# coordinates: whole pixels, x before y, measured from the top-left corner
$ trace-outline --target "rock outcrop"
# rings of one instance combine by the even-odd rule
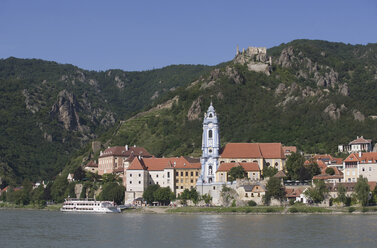
[[[266,74],[266,75],[270,75],[271,71],[271,67],[272,63],[271,58],[267,58],[267,51],[265,47],[248,47],[247,49],[241,52],[237,52],[236,56],[234,59],[234,63],[243,64],[241,65],[246,65],[249,71],[262,72]]]
[[[195,120],[199,119],[199,117],[201,113],[201,106],[200,106],[202,99],[201,101],[201,97],[197,98],[199,99],[194,100],[189,110],[188,111],[187,116],[188,120]]]

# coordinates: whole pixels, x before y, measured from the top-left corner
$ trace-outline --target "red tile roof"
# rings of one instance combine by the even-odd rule
[[[252,162],[254,163],[240,163],[236,162],[238,163],[223,163],[218,167],[217,171],[222,171],[226,172],[230,171],[231,168],[239,166],[242,166],[246,172],[251,171],[260,171],[260,169],[258,163]]]
[[[134,159],[128,169],[129,170],[138,170],[142,169],[150,171],[159,171],[163,170],[167,168],[186,169],[200,169],[202,164],[198,163],[189,163],[185,158],[181,156],[182,157],[164,158],[143,158],[139,160],[138,158]]]
[[[300,196],[300,195],[303,191],[302,189],[296,188],[285,188],[286,197],[289,198],[295,198]]]
[[[145,148],[141,147],[128,147],[128,149],[127,150],[125,146],[113,146],[115,147],[110,147],[105,150],[100,156],[100,158],[110,156],[115,156],[128,157],[132,155],[135,156],[152,157],[152,156]]]
[[[89,167],[98,168],[98,164],[94,161],[89,161],[85,166],[85,167]]]
[[[263,158],[267,159],[278,158],[285,158],[281,143],[228,143],[224,148],[220,158]]]
[[[372,140],[370,139],[364,139],[364,137],[362,136],[360,137],[356,137],[358,138],[354,140],[349,143],[349,145],[354,144],[364,144],[371,143]]]
[[[291,152],[296,153],[297,151],[297,147],[295,146],[284,146],[282,147],[284,152],[285,153],[293,153]]]
[[[359,156],[360,154],[358,153],[351,153],[345,160],[345,162],[357,162],[357,161],[361,163],[377,163],[377,152],[364,152],[366,153],[361,153],[361,157]]]

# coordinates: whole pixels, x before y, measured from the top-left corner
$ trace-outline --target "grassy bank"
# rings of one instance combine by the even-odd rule
[[[42,210],[59,211],[62,206],[62,204],[55,204],[46,206],[32,205],[33,204],[27,205],[19,205],[11,203],[6,202],[2,202],[1,204],[0,202],[0,208],[7,209],[17,209]]]
[[[275,206],[258,206],[254,207],[182,207],[170,209],[166,209],[166,213],[279,213],[283,212],[284,208],[283,207]]]

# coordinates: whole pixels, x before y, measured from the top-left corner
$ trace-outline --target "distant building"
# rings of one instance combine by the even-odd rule
[[[364,137],[362,135],[361,137],[357,136],[357,139],[356,139],[352,141],[347,145],[338,145],[338,151],[341,152],[353,153],[358,152],[371,152],[372,150],[372,140],[370,139],[364,139]]]
[[[295,146],[283,146],[282,148],[285,156],[288,156],[292,154],[292,153],[296,153],[297,151],[297,147]]]
[[[94,173],[98,173],[98,164],[94,161],[90,161],[85,165],[84,170],[86,171]]]
[[[148,158],[153,156],[144,148],[134,146],[129,148],[127,144],[126,146],[116,146],[107,148],[104,152],[101,151],[98,160],[98,174],[101,175],[105,174],[118,173],[123,174],[123,171],[127,169],[127,168],[134,158],[134,157],[139,156],[144,158]]]
[[[241,163],[238,162],[234,163],[221,163],[216,173],[216,178],[217,182],[227,183],[228,179],[228,175],[230,170],[234,167],[241,166],[245,171],[247,173],[247,177],[252,180],[260,180],[260,174],[261,174],[258,163],[253,162],[249,163]]]
[[[266,193],[266,189],[264,185],[258,182],[256,182],[250,185],[244,185],[237,188],[236,190],[240,198],[240,200],[247,201],[253,200],[254,201],[259,205],[263,204],[263,200],[262,200]]]
[[[352,153],[345,159],[343,164],[344,168],[343,172],[344,176],[344,182],[357,182],[357,177],[362,176],[368,179],[368,181],[377,181],[377,152],[368,152],[364,153],[360,152],[358,153]]]
[[[237,163],[235,162],[244,163],[257,163],[261,172],[265,168],[270,166],[278,169],[279,171],[284,169],[286,158],[284,154],[283,148],[281,143],[228,143],[224,148],[220,156],[219,160],[220,164],[223,163]]]
[[[149,185],[157,184],[163,187],[169,187],[171,191],[177,194],[177,195],[187,189],[191,189],[196,185],[196,181],[200,174],[200,169],[201,167],[199,163],[191,163],[183,157],[167,158],[142,158],[136,157],[132,162],[126,171],[126,176],[122,179],[125,181],[126,189],[125,197],[126,202],[131,202],[135,199],[141,197]]]

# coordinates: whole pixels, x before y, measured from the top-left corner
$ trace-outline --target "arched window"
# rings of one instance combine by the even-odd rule
[[[269,167],[270,165],[269,161],[268,163],[267,161],[266,166]]]
[[[210,165],[208,171],[209,175],[212,175],[212,165]]]
[[[213,116],[211,112],[209,115],[209,118],[212,118]]]
[[[212,130],[209,130],[209,135],[208,133],[209,138],[212,138],[213,134]]]
[[[278,162],[275,162],[275,167],[278,167]]]

